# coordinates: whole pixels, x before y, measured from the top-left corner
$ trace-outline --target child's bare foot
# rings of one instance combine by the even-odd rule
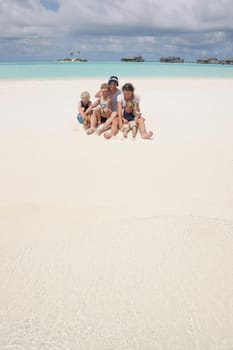
[[[96,130],[95,128],[91,128],[87,130],[87,135],[89,135],[93,134]]]
[[[152,138],[153,134],[153,132],[151,131],[148,132],[142,135],[143,140],[144,139],[148,139]]]
[[[135,138],[137,134],[137,128],[135,127],[133,127],[132,134],[133,138]]]

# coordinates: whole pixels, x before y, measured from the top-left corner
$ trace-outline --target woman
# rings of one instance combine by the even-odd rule
[[[136,116],[135,120],[140,133],[142,138],[145,139],[149,139],[153,136],[153,132],[151,131],[147,132],[146,130],[145,123],[145,119],[141,116],[140,109],[140,100],[139,96],[135,95],[134,90],[134,86],[130,83],[128,83],[123,86],[122,90],[122,94],[118,96],[117,102],[118,108],[118,118],[116,119],[118,123],[118,127],[121,131],[123,124],[123,118],[122,120],[123,110],[127,103],[127,102],[132,101],[134,105],[135,115]],[[110,133],[105,133],[105,138],[109,139],[114,136],[115,136],[115,131],[113,134],[112,130]]]

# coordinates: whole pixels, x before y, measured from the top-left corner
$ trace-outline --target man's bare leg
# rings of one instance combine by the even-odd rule
[[[106,121],[103,126],[99,129],[99,134],[101,134],[107,130],[108,130],[110,126],[113,122],[113,121],[117,116],[117,112],[112,112],[110,116]]]
[[[116,118],[116,116],[113,120],[111,128],[111,132],[106,132],[104,135],[104,136],[106,139],[110,139],[115,136],[116,136],[119,130],[119,118]]]
[[[144,139],[149,139],[153,136],[153,132],[151,131],[147,132],[146,130],[145,123],[145,119],[143,118],[139,118],[138,121],[138,125],[141,136]]]

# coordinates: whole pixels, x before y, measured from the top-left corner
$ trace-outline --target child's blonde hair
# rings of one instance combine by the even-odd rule
[[[134,109],[134,103],[131,101],[127,101],[126,104],[126,108],[130,108]]]
[[[90,96],[89,92],[85,91],[81,93],[81,99],[83,100],[87,99],[85,100],[90,100],[91,97]]]
[[[109,90],[110,88],[109,84],[105,83],[103,83],[103,85],[102,83],[100,89],[103,90],[101,89],[105,89]]]

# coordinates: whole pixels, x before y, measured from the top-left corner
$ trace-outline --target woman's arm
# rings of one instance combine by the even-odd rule
[[[137,102],[136,101],[135,108],[136,113],[140,113],[141,112],[140,109],[140,104],[141,103]]]
[[[139,118],[142,116],[140,108],[140,106],[139,102],[136,102],[135,107],[135,120],[137,123],[138,119]]]

